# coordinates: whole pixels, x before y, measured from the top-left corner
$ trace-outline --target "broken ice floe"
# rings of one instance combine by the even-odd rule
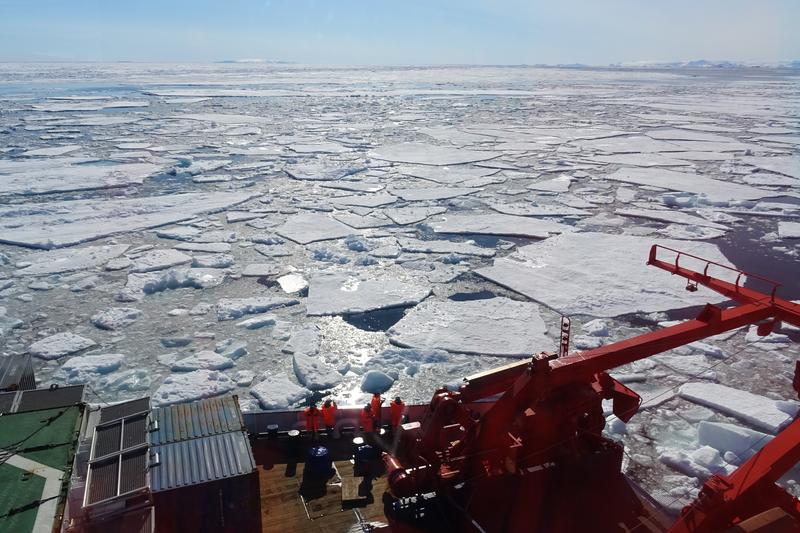
[[[307,315],[312,316],[361,313],[374,310],[412,305],[417,304],[430,294],[430,288],[388,277],[368,277],[364,274],[342,272],[320,273],[311,276],[307,301]]]
[[[64,356],[82,351],[97,345],[93,340],[68,332],[63,332],[49,336],[30,345],[28,352],[41,359],[57,359]]]
[[[401,347],[439,349],[451,352],[516,357],[527,357],[546,349],[553,343],[546,335],[546,327],[539,313],[539,306],[534,303],[513,301],[507,298],[498,297],[485,300],[466,301],[432,300],[424,302],[413,309],[388,331],[390,342]],[[498,336],[502,331],[503,342],[498,342]]]

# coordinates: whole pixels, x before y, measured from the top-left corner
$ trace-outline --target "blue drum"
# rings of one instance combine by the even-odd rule
[[[310,448],[305,466],[307,474],[313,476],[326,477],[330,475],[333,469],[333,463],[328,449],[323,446],[315,446]]]

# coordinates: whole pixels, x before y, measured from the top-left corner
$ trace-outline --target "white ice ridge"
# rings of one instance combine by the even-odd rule
[[[498,152],[469,150],[421,143],[402,143],[383,146],[369,152],[368,156],[375,159],[396,162],[440,166],[455,165],[489,160],[503,155]]]
[[[218,211],[244,202],[258,195],[253,193],[233,192],[215,192],[211,193],[190,193],[116,200],[103,198],[88,200],[55,201],[47,203],[11,205],[0,206],[0,242],[30,247],[47,249],[64,247],[106,236],[151,228],[193,218],[200,214]]]
[[[685,283],[678,282],[663,271],[645,264],[652,244],[659,244],[724,264],[730,264],[715,245],[691,241],[681,241],[624,235],[588,233],[566,233],[520,248],[514,254],[494,260],[494,265],[476,270],[480,276],[546,305],[562,314],[612,317],[631,313],[664,311],[698,305],[722,299],[718,295],[701,287],[697,292],[685,292]],[[698,264],[685,260],[684,266],[698,269]]]
[[[747,200],[753,200],[762,198],[780,196],[779,192],[769,191],[735,183],[708,178],[698,174],[692,174],[664,169],[638,168],[623,168],[611,174],[601,176],[606,179],[642,185],[659,187],[665,189],[702,195],[715,202],[723,202]]]
[[[546,336],[546,327],[539,313],[539,307],[536,303],[515,301],[503,297],[469,301],[429,300],[413,309],[388,331],[390,342],[395,345],[410,348],[444,349],[449,352],[514,357],[528,357],[550,347],[554,342]]]
[[[713,383],[692,382],[682,385],[679,390],[680,396],[687,400],[710,407],[730,416],[737,418],[758,429],[774,434],[790,423],[793,418],[786,412],[780,409],[778,402],[767,397]]]
[[[553,234],[571,231],[571,226],[548,220],[495,213],[471,212],[473,213],[445,215],[429,223],[436,233],[471,234],[487,234],[491,235],[528,237],[544,239]]]
[[[405,306],[417,304],[428,296],[432,290],[428,287],[401,281],[389,276],[372,277],[362,274],[343,272],[334,272],[330,273],[319,273],[311,277],[307,301],[307,315],[312,316],[359,313],[388,308]]]
[[[47,275],[78,270],[89,270],[123,254],[130,247],[124,243],[115,245],[89,246],[78,248],[29,253],[18,258],[19,263],[30,263],[29,265],[16,271],[15,275],[31,275],[36,276]]]

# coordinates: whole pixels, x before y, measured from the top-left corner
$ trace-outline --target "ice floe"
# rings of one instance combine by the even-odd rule
[[[28,351],[36,357],[47,360],[56,359],[91,348],[97,344],[92,340],[70,332],[60,332],[35,342],[29,346]]]
[[[364,274],[341,272],[321,273],[311,276],[307,301],[307,315],[312,316],[360,313],[374,310],[418,304],[430,294],[430,288],[413,283],[401,281],[391,277],[369,277]]]

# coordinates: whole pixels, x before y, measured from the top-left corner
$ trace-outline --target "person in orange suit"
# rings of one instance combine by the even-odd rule
[[[361,411],[359,415],[360,424],[364,433],[368,435],[372,433],[374,429],[374,420],[370,404],[366,404],[364,408]]]
[[[315,402],[311,402],[308,407],[304,409],[303,414],[305,419],[306,429],[314,440],[317,438],[317,433],[319,430],[319,421],[320,413]]]
[[[394,400],[390,402],[390,420],[392,431],[397,431],[398,428],[402,421],[403,414],[405,409],[405,404],[398,395]]]
[[[336,423],[336,415],[338,408],[336,402],[330,399],[326,399],[322,407],[322,413],[325,426],[329,433],[333,431]]]
[[[374,393],[371,400],[371,412],[373,416],[375,425],[379,429],[381,425],[381,406],[384,400],[378,393]]]

